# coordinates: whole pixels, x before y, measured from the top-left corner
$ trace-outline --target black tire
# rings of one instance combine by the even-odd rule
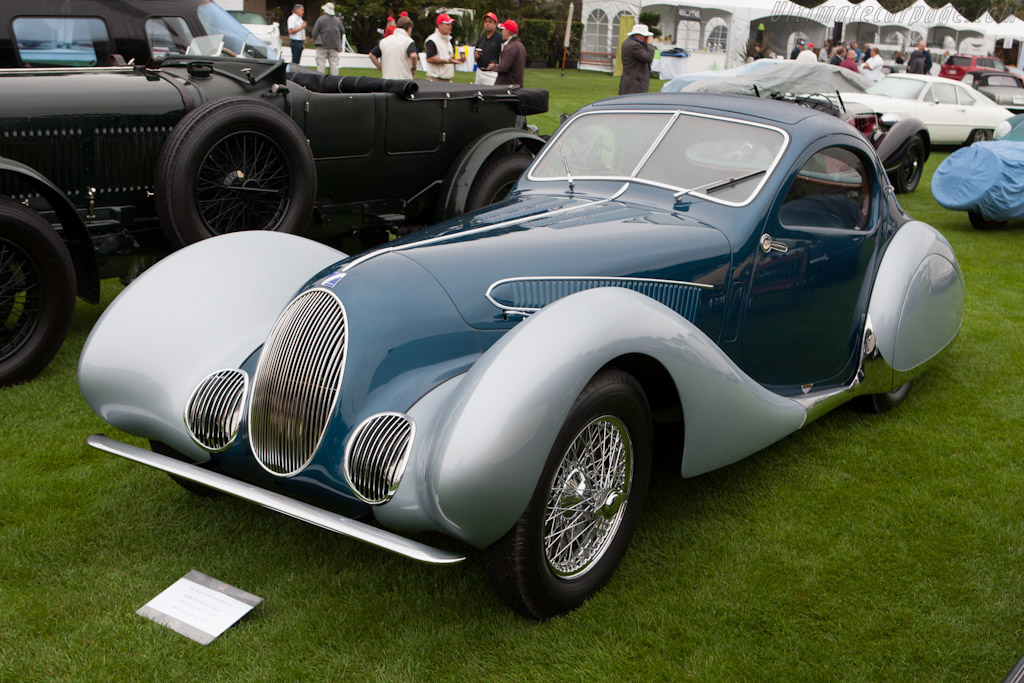
[[[0,387],[30,380],[45,368],[63,344],[71,325],[75,306],[75,274],[69,252],[54,228],[37,213],[25,206],[5,198],[0,198]]]
[[[895,173],[895,192],[903,194],[913,192],[919,184],[923,171],[925,146],[920,136],[915,136],[910,142],[899,168]]]
[[[311,150],[303,132],[295,122],[269,103],[240,97],[213,101],[190,112],[171,131],[160,153],[155,174],[155,202],[165,235],[175,249],[215,235],[244,230],[269,230],[301,234],[308,224],[316,192],[316,171]]]
[[[970,223],[975,229],[984,230],[994,230],[1003,228],[1006,224],[1006,221],[999,221],[989,220],[983,217],[980,213],[972,212],[968,212]]]
[[[646,493],[651,465],[652,432],[650,412],[644,393],[633,376],[611,367],[597,374],[578,396],[553,445],[541,477],[526,510],[512,529],[487,550],[488,575],[496,591],[511,608],[526,616],[541,620],[575,609],[608,581],[624,554],[635,529]],[[594,454],[595,449],[580,449],[582,443],[598,443],[616,445],[612,450],[600,449],[604,456],[586,464],[592,469],[605,465],[604,474],[613,473],[618,485],[614,491],[593,481],[593,470],[587,475],[579,458],[581,452]],[[578,507],[550,517],[549,508],[554,503]],[[580,523],[588,525],[584,534],[578,534]],[[576,534],[563,546],[568,534]],[[571,463],[567,457],[572,453],[576,459]],[[560,481],[560,494],[554,493]]]
[[[965,146],[968,146],[976,142],[989,140],[993,140],[993,131],[985,129],[973,129],[965,142]]]
[[[211,498],[219,497],[223,495],[221,492],[190,480],[169,474],[170,479],[191,493],[202,497]],[[194,461],[172,447],[162,442],[154,440],[150,440],[150,444],[151,450],[155,453],[167,456],[194,465]]]
[[[503,199],[532,161],[533,157],[529,154],[519,153],[503,155],[488,161],[474,180],[466,201],[465,211],[472,211],[490,205]]]
[[[863,396],[858,398],[859,406],[866,412],[880,414],[884,413],[894,408],[903,402],[907,397],[910,391],[913,381],[912,380],[889,392],[880,394],[872,394]]]

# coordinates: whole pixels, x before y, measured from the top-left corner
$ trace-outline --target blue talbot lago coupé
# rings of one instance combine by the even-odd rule
[[[903,212],[873,148],[855,128],[832,116],[790,103],[718,95],[654,94],[609,99],[580,109],[554,134],[504,201],[355,257],[296,236],[267,232],[232,233],[187,246],[149,269],[110,305],[86,342],[78,368],[81,391],[95,411],[112,426],[150,440],[155,453],[96,434],[91,446],[164,470],[186,486],[218,490],[419,560],[448,564],[464,557],[409,538],[420,531],[442,532],[485,551],[493,585],[510,607],[541,620],[575,608],[607,581],[626,550],[642,507],[654,452],[681,455],[681,475],[691,477],[750,456],[852,398],[880,412],[904,400],[912,380],[954,340],[961,326],[965,284],[955,255],[941,234]]]

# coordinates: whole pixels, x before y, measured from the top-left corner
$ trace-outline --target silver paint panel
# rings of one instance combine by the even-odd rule
[[[592,376],[604,365],[623,355],[638,353],[653,357],[667,368],[680,394],[686,423],[682,475],[691,476],[732,463],[788,435],[803,425],[805,412],[797,403],[767,391],[748,377],[699,329],[663,305],[639,293],[620,288],[602,288],[581,292],[554,302],[519,325],[491,347],[450,392],[434,424],[410,411],[425,435],[430,431],[428,453],[415,448],[404,480],[416,479],[410,471],[421,472],[429,489],[417,497],[401,485],[393,501],[376,509],[380,521],[414,528],[417,516],[435,520],[442,530],[475,546],[484,547],[498,539],[520,516],[534,490],[551,447],[575,399]],[[735,428],[740,417],[744,428]]]
[[[434,564],[452,564],[465,560],[464,556],[431,547],[386,531],[229,477],[225,475],[205,469],[117,441],[103,435],[92,435],[86,439],[87,444],[97,449],[135,461],[257,504],[269,509],[345,536],[353,538],[422,562]]]
[[[264,341],[281,311],[311,274],[346,257],[342,252],[298,236],[273,232],[255,231],[234,233],[205,240],[173,253],[145,272],[111,303],[94,327],[84,347],[79,362],[79,386],[87,402],[106,422],[129,433],[162,441],[199,462],[210,456],[189,437],[182,417],[194,387],[213,370],[239,366]]]
[[[911,221],[901,227],[891,240],[882,259],[873,287],[868,314],[873,323],[878,352],[896,372],[908,372],[926,363],[952,342],[958,334],[963,318],[965,290],[964,279],[955,255],[946,239],[932,227],[918,221]]]

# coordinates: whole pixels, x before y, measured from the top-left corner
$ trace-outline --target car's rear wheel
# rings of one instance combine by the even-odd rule
[[[519,153],[513,153],[500,156],[488,162],[474,180],[467,198],[465,210],[470,211],[484,207],[499,201],[505,197],[532,161],[533,157],[529,154]]]
[[[316,173],[311,150],[303,132],[293,120],[268,103],[239,97],[213,101],[190,112],[175,126],[165,143],[157,163],[155,179],[155,202],[165,234],[174,247],[181,247],[212,236],[244,230],[269,230],[301,234],[309,221],[316,192]]]
[[[516,611],[539,620],[575,609],[607,582],[622,558],[633,534],[647,489],[651,463],[652,430],[650,412],[643,391],[633,376],[612,367],[593,377],[576,400],[548,456],[546,466],[526,510],[512,529],[488,550],[489,577],[498,594]]]
[[[909,193],[914,191],[918,185],[922,176],[924,161],[924,144],[920,136],[915,136],[911,140],[900,166],[895,175],[895,188],[898,193]]]
[[[1006,225],[1006,221],[1002,221],[988,220],[978,212],[968,212],[969,219],[973,227],[980,230],[989,230],[1000,229]]]
[[[894,408],[903,402],[907,397],[910,391],[913,381],[911,380],[891,391],[886,393],[865,395],[859,398],[859,404],[861,408],[867,412],[878,414],[886,412]]]
[[[23,205],[0,197],[0,386],[26,381],[36,376],[53,359],[66,337],[72,321],[75,305],[75,274],[68,250],[52,226],[34,211]]]
[[[976,129],[971,131],[965,144],[968,146],[977,142],[982,141],[991,140],[993,136],[993,131],[985,129]]]

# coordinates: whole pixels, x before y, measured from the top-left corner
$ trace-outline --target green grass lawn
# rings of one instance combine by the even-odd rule
[[[71,335],[53,364],[33,383],[0,390],[0,681],[89,680],[619,680],[1000,680],[1024,651],[1024,436],[1024,221],[995,232],[974,231],[965,216],[938,208],[927,183],[944,153],[932,155],[917,193],[901,200],[911,214],[941,229],[958,253],[967,281],[966,317],[959,339],[942,361],[916,382],[906,404],[877,417],[843,407],[748,460],[686,481],[664,466],[658,470],[632,547],[609,586],[576,612],[542,625],[517,617],[501,604],[488,585],[481,553],[470,550],[467,562],[446,568],[423,565],[233,499],[203,499],[185,492],[161,473],[85,447],[84,437],[97,431],[142,444],[106,426],[85,404],[74,381],[77,356],[92,325],[121,285],[106,281],[100,307],[79,303]],[[264,605],[207,647],[199,646],[133,612],[192,568],[264,597]],[[539,121],[543,132],[552,133],[559,114],[616,91],[617,81],[604,75],[527,71],[527,85],[551,88],[551,114]]]

